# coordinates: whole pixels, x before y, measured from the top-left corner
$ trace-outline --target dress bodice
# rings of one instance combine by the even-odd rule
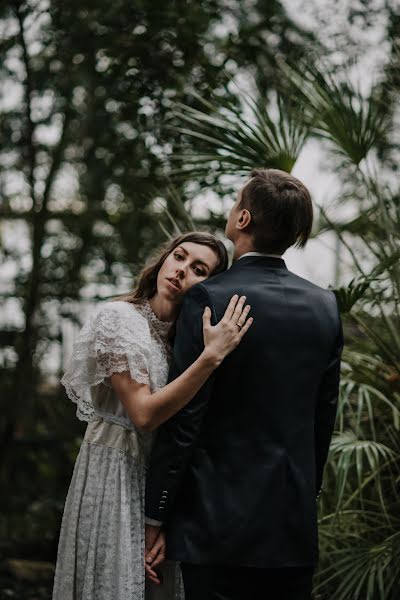
[[[77,404],[77,416],[82,420],[90,421],[97,415],[109,418],[114,422],[130,428],[131,424],[123,406],[113,390],[110,380],[112,374],[125,371],[129,372],[132,378],[139,383],[148,384],[152,393],[167,383],[170,346],[167,336],[172,323],[159,320],[152,310],[148,300],[138,304],[121,301],[107,302],[86,322],[77,338],[71,360],[62,381],[70,399]]]

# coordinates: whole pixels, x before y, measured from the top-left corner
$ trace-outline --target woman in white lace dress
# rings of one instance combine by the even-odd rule
[[[224,325],[210,326],[210,311],[205,310],[205,349],[197,361],[176,380],[166,385],[170,352],[169,337],[185,292],[193,285],[227,268],[227,257],[224,245],[211,235],[203,233],[189,233],[174,239],[156,261],[144,270],[135,291],[119,300],[106,303],[84,325],[75,344],[71,361],[62,381],[70,398],[77,404],[77,417],[89,422],[76,463],[65,506],[61,529],[53,596],[53,600],[178,600],[183,599],[183,589],[176,564],[166,562],[162,568],[163,582],[160,586],[144,581],[144,501],[145,471],[154,429],[186,405],[205,382],[222,358],[235,348],[251,324],[243,299],[233,298],[227,313]]]

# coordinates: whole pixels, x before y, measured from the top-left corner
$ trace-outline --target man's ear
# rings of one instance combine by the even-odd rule
[[[250,224],[252,219],[251,214],[247,209],[242,209],[240,213],[239,217],[236,223],[236,229],[242,230],[242,231],[246,229]]]

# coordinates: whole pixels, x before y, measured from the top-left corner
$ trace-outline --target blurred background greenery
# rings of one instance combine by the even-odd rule
[[[63,505],[83,429],[58,383],[76,329],[96,302],[131,288],[136,274],[154,248],[174,231],[205,227],[222,236],[224,219],[242,177],[256,166],[295,169],[307,148],[314,148],[312,170],[335,174],[334,192],[321,199],[314,234],[316,240],[330,231],[334,244],[332,276],[327,277],[336,290],[345,325],[346,341],[339,412],[320,504],[321,562],[315,582],[315,598],[322,600],[396,599],[400,598],[400,337],[399,260],[400,208],[399,163],[400,6],[385,0],[328,3],[311,0],[236,0],[114,1],[3,0],[0,9],[0,233],[2,311],[0,325],[1,418],[0,423],[0,598],[49,599]],[[374,72],[364,60],[369,36],[380,57]]]

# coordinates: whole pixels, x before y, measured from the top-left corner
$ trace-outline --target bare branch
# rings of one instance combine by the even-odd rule
[[[32,117],[32,100],[33,86],[29,55],[25,37],[24,22],[24,12],[22,3],[17,0],[14,5],[15,15],[19,24],[19,29],[18,36],[22,51],[23,62],[25,70],[25,78],[23,82],[24,91],[25,117],[26,120],[27,138],[28,164],[29,168],[28,177],[33,203],[33,207],[36,207],[38,200],[35,193],[35,180],[36,152],[34,138],[35,126]]]

